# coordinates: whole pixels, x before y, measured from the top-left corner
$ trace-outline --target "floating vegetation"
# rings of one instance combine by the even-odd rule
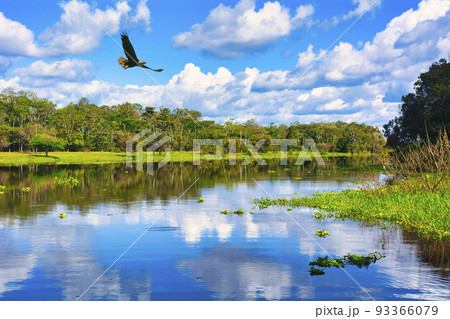
[[[294,192],[294,194],[299,194],[299,192]]]
[[[22,190],[24,192],[29,192],[30,191],[30,187],[23,187]]]
[[[66,218],[66,213],[62,213],[57,216],[62,219],[65,218]]]
[[[4,191],[6,188],[6,186],[0,185],[0,191]]]
[[[322,269],[318,269],[314,267],[311,267],[309,271],[310,275],[313,276],[320,275],[324,275],[325,273]]]
[[[297,180],[302,180],[302,178],[300,177],[295,177],[292,179]]]
[[[289,168],[284,168],[285,171],[289,171],[291,169]]]
[[[322,257],[319,256],[316,261],[309,262],[309,266],[316,266],[324,268],[328,268],[332,267],[339,268],[343,268],[347,265],[355,265],[359,268],[365,267],[367,269],[370,264],[375,262],[380,259],[386,257],[378,252],[374,252],[365,256],[356,254],[348,254],[340,258],[328,259],[328,256]],[[314,271],[309,271],[311,276],[318,275],[318,274],[322,275],[325,273],[322,269],[318,269],[311,267]],[[321,274],[319,270],[323,272]]]
[[[320,211],[314,211],[312,214],[313,219],[320,221],[323,221],[329,218],[328,214],[326,212]]]
[[[350,189],[339,192],[316,193],[311,196],[294,196],[290,199],[282,198],[262,198],[253,200],[254,205],[261,209],[274,205],[295,207],[306,206],[322,211],[322,213],[313,212],[313,217],[318,220],[333,219],[339,220],[350,219],[386,229],[393,227],[389,225],[401,226],[403,230],[416,232],[420,237],[450,240],[450,224],[448,220],[448,214],[450,202],[450,179],[442,179],[443,187],[433,193],[422,191],[411,191],[403,189],[396,185],[391,186],[387,185],[372,189],[362,189],[358,190]]]
[[[288,206],[287,211],[292,211],[292,209],[293,208],[289,207]]]
[[[234,188],[230,187],[227,189],[231,190]]]
[[[326,238],[329,234],[331,232],[324,230],[320,230],[320,229],[316,231],[315,234],[320,237],[322,238]]]
[[[250,211],[249,214],[254,214],[254,212],[252,211]]]
[[[113,214],[115,213],[108,213],[107,216],[118,215],[125,214],[125,212],[121,212],[117,213]]]
[[[225,210],[221,210],[221,212],[219,213],[226,215],[230,215],[235,214],[241,216],[246,213],[245,212],[242,208],[237,209],[239,210],[233,211]]]
[[[349,264],[355,265],[360,268],[364,267],[367,268],[371,263],[375,263],[379,259],[386,257],[378,252],[374,252],[364,256],[365,255],[352,254],[348,254],[343,257],[347,262]]]
[[[266,172],[271,173],[276,173],[276,171],[274,170],[269,170]]]
[[[198,198],[197,201],[199,203],[203,203],[205,201],[204,198]]]
[[[310,262],[309,265],[312,266],[317,266],[325,268],[335,267],[337,268],[342,267],[343,269],[345,265],[344,262],[343,258],[340,258],[328,259],[328,256],[322,257],[319,256],[316,261]]]
[[[73,187],[78,186],[79,182],[77,178],[73,177],[67,177],[59,179],[56,177],[55,176],[56,182],[56,183],[58,186],[69,187]]]

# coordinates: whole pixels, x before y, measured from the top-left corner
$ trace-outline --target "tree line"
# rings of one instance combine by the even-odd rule
[[[226,150],[230,140],[235,138],[238,152],[247,150],[241,139],[247,139],[253,144],[262,139],[267,140],[260,149],[261,153],[279,149],[271,144],[272,139],[296,139],[298,143],[289,149],[300,150],[305,139],[313,139],[320,151],[337,152],[379,152],[385,144],[384,138],[377,128],[364,124],[339,122],[302,124],[297,121],[288,125],[271,123],[266,126],[258,125],[253,119],[240,124],[234,119],[230,119],[223,124],[218,124],[211,120],[203,120],[201,112],[185,109],[170,109],[166,107],[144,107],[140,104],[126,103],[110,106],[104,105],[100,106],[90,103],[87,98],[82,98],[76,103],[72,103],[62,108],[56,108],[55,104],[46,99],[40,98],[32,91],[15,91],[9,87],[0,93],[0,151],[49,151],[58,149],[69,151],[126,151],[126,141],[142,130],[147,129],[173,137],[168,143],[174,151],[192,151],[194,139],[223,139]]]

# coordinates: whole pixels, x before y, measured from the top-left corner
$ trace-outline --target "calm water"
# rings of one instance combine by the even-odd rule
[[[200,167],[182,164],[170,164],[150,176],[119,165],[85,166],[46,166],[15,168],[0,168],[0,185],[7,185],[7,189],[0,196],[0,300],[75,300],[81,296],[80,300],[371,300],[450,300],[449,273],[450,265],[449,246],[419,239],[398,229],[382,230],[351,221],[315,221],[310,208],[299,208],[289,212],[296,222],[282,210],[274,207],[260,211],[252,208],[252,198],[268,197],[266,192],[275,197],[293,197],[295,192],[306,195],[316,192],[356,187],[358,173],[338,168],[360,164],[346,160],[328,161],[326,169],[318,169],[312,163],[303,167],[290,166],[286,169],[274,163],[268,166],[230,167],[219,162],[209,163]],[[348,266],[343,269],[327,269],[324,276],[310,276],[308,263],[325,254],[322,248],[333,256],[342,256],[350,252],[364,254],[377,251],[387,256],[367,269]],[[81,186],[70,189],[55,186],[55,177],[76,176]],[[219,214],[222,209],[234,210],[244,208],[248,213],[243,216]],[[332,234],[325,239],[314,235],[316,229],[327,229]],[[99,277],[140,235],[141,237],[103,276]],[[21,192],[24,186],[31,187],[30,193]],[[205,198],[205,203],[196,203],[199,197]],[[58,218],[59,213],[66,213],[66,219]]]

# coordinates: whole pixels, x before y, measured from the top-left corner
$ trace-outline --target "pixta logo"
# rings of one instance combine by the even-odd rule
[[[145,160],[147,165],[146,170],[147,174],[153,175],[154,163],[154,151],[158,150],[165,144],[170,141],[172,137],[162,135],[161,133],[155,132],[151,134],[149,129],[145,129],[131,138],[126,143],[126,163],[127,167],[133,167],[133,145],[136,145],[136,168],[139,172],[144,170],[144,147],[146,150],[146,156]],[[164,149],[164,158],[158,162],[158,170],[169,162],[170,162],[171,154],[171,147],[169,146]]]

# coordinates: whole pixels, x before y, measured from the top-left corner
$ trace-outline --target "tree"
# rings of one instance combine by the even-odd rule
[[[32,147],[45,152],[47,157],[48,157],[48,152],[51,151],[60,150],[64,150],[65,146],[64,142],[52,136],[43,134],[41,135],[37,135],[31,140],[29,145]]]
[[[427,72],[420,74],[419,78],[414,84],[415,93],[410,93],[402,97],[402,104],[400,107],[400,116],[383,126],[385,136],[389,145],[393,147],[404,146],[414,142],[423,142],[427,135],[433,142],[438,136],[440,131],[444,130],[450,131],[450,64],[444,58],[437,62],[433,63]]]

